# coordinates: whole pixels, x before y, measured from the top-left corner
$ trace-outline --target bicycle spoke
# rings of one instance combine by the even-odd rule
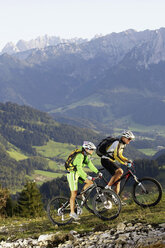
[[[162,193],[160,184],[154,179],[150,178],[143,178],[145,179],[141,179],[139,183],[137,183],[134,185],[134,189],[133,196],[136,203],[144,207],[150,206],[154,206],[155,205],[160,201]]]
[[[84,205],[88,211],[94,214],[94,212],[92,204],[93,198],[96,193],[96,189],[92,190],[92,191],[89,196],[87,200],[86,201],[85,205]],[[97,185],[97,188],[101,188],[103,191],[104,187],[99,185],[98,187]]]
[[[113,191],[109,190],[104,190],[103,189],[102,194],[96,194],[93,200],[93,208],[96,215],[100,218],[104,220],[111,220],[115,218],[119,215],[121,208],[121,203],[119,197]]]
[[[57,197],[50,201],[47,208],[48,215],[50,219],[53,224],[64,225],[70,222],[71,221],[71,217],[69,216],[70,212],[70,207],[69,200],[67,198],[63,197]]]

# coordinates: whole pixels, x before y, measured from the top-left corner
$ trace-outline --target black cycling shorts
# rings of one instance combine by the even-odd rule
[[[118,165],[108,159],[104,158],[101,158],[101,163],[104,168],[113,176],[114,175],[116,170],[120,168]]]

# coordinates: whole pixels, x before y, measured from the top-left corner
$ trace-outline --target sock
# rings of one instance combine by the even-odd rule
[[[105,189],[111,189],[111,186],[107,185],[106,185]]]

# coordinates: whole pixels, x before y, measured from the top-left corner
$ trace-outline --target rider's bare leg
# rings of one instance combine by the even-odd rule
[[[75,200],[77,195],[77,191],[71,191],[70,204],[71,213],[73,214],[75,209]],[[85,182],[85,184],[82,190],[84,190],[88,188],[89,186],[93,184],[93,182],[91,180],[87,179],[83,182]]]
[[[120,179],[121,175],[122,177],[123,172],[124,171],[120,168],[116,170],[114,176],[112,176],[108,184],[110,186],[112,186],[115,182],[116,181],[119,179]],[[115,187],[115,192],[118,194],[120,190],[120,182],[118,182]]]
[[[71,214],[73,214],[75,209],[75,200],[77,195],[77,191],[71,191],[70,204]]]
[[[90,180],[88,179],[87,178],[84,182],[85,184],[82,190],[85,190],[86,189],[94,183]]]

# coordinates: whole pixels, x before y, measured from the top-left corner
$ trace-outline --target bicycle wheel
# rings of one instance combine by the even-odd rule
[[[73,219],[69,216],[70,212],[70,207],[69,198],[59,196],[54,198],[48,203],[47,208],[47,213],[50,220],[53,224],[61,225],[65,225],[71,222],[72,222]]]
[[[112,220],[118,217],[119,214],[121,210],[121,202],[119,196],[112,190],[107,189],[106,191],[105,189],[100,192],[102,193],[98,193],[94,196],[93,201],[93,208],[94,212],[97,216],[103,220]]]
[[[135,202],[137,204],[143,207],[149,207],[154,206],[160,202],[162,195],[162,189],[160,183],[156,180],[148,177],[137,180],[140,182],[135,182],[135,184],[133,186],[133,199]]]
[[[86,200],[85,204],[84,205],[87,210],[91,213],[95,214],[93,208],[93,203],[92,205],[93,198],[96,193],[96,188],[93,188],[95,189],[91,189],[93,190],[91,191],[89,196]],[[104,187],[102,186],[96,186],[102,189],[103,191]]]
[[[92,199],[88,198],[85,203],[84,205],[85,207],[89,212],[94,214],[93,208],[92,205]]]

